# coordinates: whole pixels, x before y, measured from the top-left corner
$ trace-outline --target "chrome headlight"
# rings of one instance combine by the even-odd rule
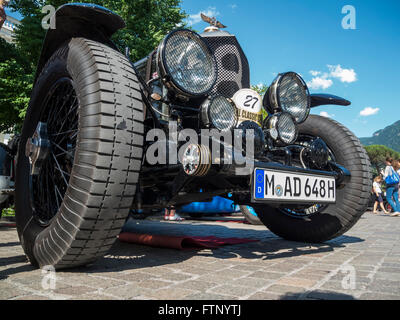
[[[173,90],[179,95],[190,97],[202,96],[208,94],[216,83],[217,75],[216,61],[210,49],[204,40],[195,32],[188,30],[177,30],[172,32],[164,39],[157,52],[158,57],[157,60],[159,73],[164,83],[168,88]]]
[[[266,120],[267,122],[266,128],[270,135],[273,139],[282,143],[286,145],[290,145],[296,141],[298,136],[298,129],[294,119],[289,113],[283,112],[281,113],[276,113]]]
[[[208,127],[215,128],[221,131],[226,131],[231,130],[235,127],[237,122],[236,111],[236,107],[232,101],[222,96],[216,96],[206,100],[203,104],[201,110],[201,119],[204,126]]]
[[[311,101],[309,91],[307,86],[303,79],[297,74],[293,72],[290,72],[281,74],[277,77],[269,88],[266,94],[265,94],[263,103],[264,107],[269,113],[273,113],[281,111],[291,114],[298,124],[303,123],[309,116],[311,105]]]

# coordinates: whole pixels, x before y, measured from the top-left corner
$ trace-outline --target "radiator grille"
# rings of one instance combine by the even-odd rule
[[[242,49],[235,36],[223,31],[215,31],[217,32],[204,33],[202,36],[209,46],[216,57],[218,70],[218,77],[217,82],[210,95],[220,94],[227,98],[232,98],[237,91],[243,88],[250,88],[250,73],[248,61]]]

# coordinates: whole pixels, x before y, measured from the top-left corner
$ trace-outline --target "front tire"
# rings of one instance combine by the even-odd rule
[[[369,157],[357,137],[344,126],[333,120],[321,116],[311,115],[306,122],[299,126],[299,134],[322,138],[336,157],[336,162],[351,171],[351,179],[344,188],[337,190],[337,204],[325,207],[322,211],[315,214],[295,217],[287,214],[283,209],[266,206],[259,206],[255,208],[262,222],[274,233],[283,238],[293,241],[313,243],[321,243],[330,240],[346,233],[360,218],[366,212],[372,186],[372,177]]]
[[[24,251],[32,264],[39,267],[50,265],[58,269],[75,267],[90,264],[107,252],[114,242],[128,216],[136,192],[143,152],[144,118],[140,87],[135,73],[126,57],[104,44],[82,38],[74,38],[57,50],[49,60],[37,80],[26,116],[19,146],[16,175],[16,215],[17,229]],[[34,134],[39,122],[46,123],[48,130],[49,151],[41,166],[39,174],[31,175],[30,159],[26,155],[26,143]]]

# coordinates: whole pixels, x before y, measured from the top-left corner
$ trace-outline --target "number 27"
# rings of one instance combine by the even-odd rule
[[[258,98],[256,97],[250,96],[250,95],[246,97],[246,101],[244,102],[244,106],[247,107],[251,107],[253,110],[258,102]],[[250,104],[253,102],[253,105]]]

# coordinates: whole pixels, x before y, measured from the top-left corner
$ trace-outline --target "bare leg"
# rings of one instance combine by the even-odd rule
[[[374,204],[374,208],[373,213],[376,214],[377,214],[377,212],[378,202],[375,202]]]
[[[384,213],[387,214],[390,212],[387,212],[385,208],[383,203],[380,203],[380,206]]]

